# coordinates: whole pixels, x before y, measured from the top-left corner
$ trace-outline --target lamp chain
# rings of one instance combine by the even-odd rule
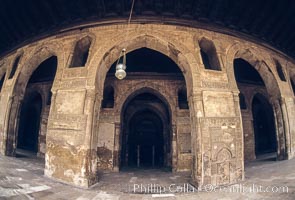
[[[125,38],[124,42],[125,40],[126,42],[129,35],[129,29],[132,16],[134,5],[135,0],[132,0],[132,3],[130,12],[127,25],[127,30]],[[125,50],[126,52],[126,47]]]
[[[125,68],[126,70],[126,47],[125,49],[124,47],[120,53],[119,57],[117,61],[116,68],[116,72],[115,76],[119,79],[123,79],[126,75]],[[127,29],[124,42],[125,40],[126,42],[129,35],[129,31],[131,19],[134,5],[135,0],[132,0],[132,3],[130,12],[127,24]],[[121,64],[119,63],[122,56],[123,58],[123,63]]]

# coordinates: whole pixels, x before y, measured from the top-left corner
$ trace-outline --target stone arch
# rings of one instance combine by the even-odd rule
[[[125,37],[121,37],[119,41],[113,44],[111,48],[107,48],[107,50],[102,56],[100,52],[93,56],[90,62],[90,67],[97,68],[97,62],[95,62],[96,59],[100,60],[96,73],[95,84],[98,89],[98,91],[102,91],[105,78],[108,71],[111,66],[119,57],[120,53],[123,48],[127,48],[127,53],[137,49],[145,47],[159,52],[167,56],[175,62],[181,70],[185,78],[188,93],[188,97],[192,93],[193,83],[194,85],[194,80],[192,75],[197,69],[191,66],[191,63],[196,63],[194,56],[188,55],[190,52],[182,45],[177,43],[177,46],[174,41],[167,41],[160,37],[153,34],[138,34],[130,33],[128,41],[124,41]],[[128,54],[127,57],[128,60]]]
[[[168,91],[161,89],[161,87],[159,85],[155,84],[148,84],[144,82],[140,83],[142,84],[137,84],[135,87],[131,88],[129,88],[126,92],[122,93],[125,95],[120,98],[120,101],[116,100],[116,112],[119,113],[123,110],[124,110],[124,106],[132,99],[139,94],[146,92],[150,92],[150,93],[154,94],[165,103],[168,107],[169,114],[171,117],[171,122],[173,123],[175,119],[174,118],[172,114],[173,113],[175,112],[176,101],[175,100],[173,97],[173,95],[168,93]]]
[[[143,110],[148,109],[152,110],[154,112],[158,115],[159,115],[161,119],[163,122],[164,124],[164,120],[162,119],[170,120],[165,116],[164,116],[162,112],[158,111],[158,109],[154,106],[150,105],[147,105],[143,106],[143,107],[139,109],[133,110],[130,112],[130,117],[127,119],[131,118],[130,119],[137,113]]]
[[[96,47],[97,51],[96,55],[93,55],[89,63],[89,70],[94,72],[95,76],[88,77],[90,78],[94,78],[93,82],[99,97],[102,93],[107,73],[111,66],[118,58],[122,49],[126,48],[128,53],[129,52],[145,47],[161,53],[172,59],[181,70],[185,78],[188,96],[192,95],[193,81],[196,77],[192,75],[198,73],[192,73],[197,71],[197,67],[193,68],[191,64],[195,64],[197,63],[192,52],[182,45],[174,41],[167,41],[158,35],[145,33],[146,34],[130,32],[128,41],[125,41],[126,38],[119,34],[113,44],[106,44],[109,46],[102,46],[99,48]],[[174,91],[164,91],[160,89],[162,87],[152,84],[143,82],[136,85],[132,90],[140,89],[143,87],[148,87],[160,92],[165,97],[166,101],[169,100],[169,106],[171,104],[170,113],[176,113],[175,110],[177,101]],[[124,94],[124,98],[120,98],[120,101],[117,101],[117,91],[115,87],[115,102],[120,102],[115,104],[115,113],[120,116],[121,110],[125,101],[131,93],[129,89],[121,93]],[[114,160],[114,169],[118,169],[119,158],[119,154],[115,151]],[[116,134],[115,141],[115,145],[119,150],[120,138]],[[174,131],[175,117],[172,116],[171,123],[172,124],[171,133]],[[120,119],[116,121],[116,127],[120,127]],[[173,163],[176,158],[173,157],[172,166],[177,165]],[[128,54],[127,56],[127,63],[128,61]]]
[[[116,138],[117,142],[114,142],[120,144],[120,154],[125,153],[126,149],[124,151],[123,145],[127,142],[122,137],[126,132],[125,128],[128,127],[128,120],[132,119],[133,116],[142,111],[149,110],[159,116],[163,126],[163,138],[166,143],[163,147],[165,154],[163,162],[168,166],[173,166],[172,155],[173,154],[172,149],[172,137],[173,139],[172,122],[171,118],[172,118],[171,106],[172,107],[169,103],[168,99],[159,91],[150,87],[143,87],[136,89],[134,89],[129,93],[122,98],[121,99],[123,103],[120,106],[121,109],[118,109],[121,111],[120,116],[120,135]],[[135,98],[139,95],[143,94],[148,93],[155,96],[163,102],[163,110],[158,108],[153,105],[143,105],[136,109],[128,110],[129,103]],[[129,117],[125,116],[127,110]],[[118,160],[117,163],[121,163],[122,160]]]
[[[159,88],[161,88],[160,86],[156,84],[148,85],[144,83],[141,84],[139,84],[135,87],[133,87],[133,89],[128,90],[129,92],[125,94],[121,99],[120,97],[120,102],[117,107],[118,112],[119,111],[124,110],[126,104],[136,96],[145,92],[153,94],[159,98],[161,100],[168,106],[169,114],[171,114],[172,109],[173,111],[172,107],[175,107],[175,102],[171,103],[173,102],[169,99],[172,99],[172,95],[166,94],[166,91]]]
[[[56,56],[57,58],[57,72],[59,68],[62,68],[63,58],[62,54],[63,50],[61,45],[56,45],[49,44],[51,45],[43,45],[38,48],[31,55],[33,56],[31,56],[21,63],[23,63],[23,64],[16,78],[16,83],[15,81],[13,93],[18,95],[23,97],[24,91],[30,78],[33,73],[41,63],[52,56]]]
[[[62,46],[57,44],[51,44],[49,45],[43,45],[35,49],[31,56],[27,57],[22,60],[22,65],[19,69],[19,73],[15,73],[15,81],[14,86],[12,92],[12,97],[8,104],[7,114],[5,118],[5,128],[4,132],[5,136],[4,137],[6,141],[5,154],[8,155],[14,156],[15,154],[16,141],[18,125],[18,117],[20,114],[20,109],[29,80],[33,73],[38,67],[41,63],[52,56],[57,56],[57,72],[60,67],[61,63],[63,63],[62,50]],[[53,84],[53,86],[56,79],[56,76]]]
[[[253,66],[257,71],[261,77],[265,85],[270,102],[272,106],[274,112],[276,132],[278,142],[277,155],[278,159],[286,159],[288,155],[287,154],[288,150],[287,141],[285,140],[289,140],[288,134],[289,134],[288,130],[286,129],[288,122],[284,120],[284,116],[281,99],[281,92],[279,84],[278,79],[274,74],[271,67],[273,67],[274,63],[269,61],[266,56],[265,57],[255,56],[262,54],[257,52],[255,50],[243,45],[239,43],[236,43],[229,48],[227,52],[227,73],[233,89],[237,90],[238,88],[234,73],[233,65],[234,59],[239,58],[243,59]]]
[[[247,47],[242,46],[242,45],[238,43],[231,46],[227,52],[227,63],[228,61],[227,71],[229,78],[232,82],[230,83],[236,87],[237,89],[237,85],[236,80],[234,75],[233,64],[234,60],[238,58],[244,59],[246,61],[254,67],[257,71],[261,77],[264,82],[268,92],[272,97],[276,98],[280,97],[280,93],[281,94],[278,82],[274,74],[269,66],[272,66],[267,61],[260,57],[254,55],[258,55],[260,54],[254,52],[256,51]]]
[[[281,94],[280,88],[277,80],[270,66],[273,66],[265,59],[257,56],[255,56],[260,54],[256,53],[254,49],[246,48],[242,46],[238,45],[234,45],[229,51],[227,54],[227,61],[232,65],[227,67],[233,67],[233,63],[234,59],[239,58],[243,59],[246,61],[255,68],[261,77],[269,94],[273,97],[279,97]],[[233,80],[236,82],[234,75],[232,75]],[[234,70],[229,70],[230,74]]]

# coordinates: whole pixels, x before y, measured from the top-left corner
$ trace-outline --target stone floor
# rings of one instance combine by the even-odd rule
[[[84,189],[78,188],[54,181],[43,176],[44,160],[37,158],[24,156],[12,157],[8,157],[0,156],[0,199],[11,199],[16,200],[31,199],[60,200],[67,199],[85,200],[89,199],[98,200],[113,200],[161,199],[221,199],[225,200],[230,199],[285,199],[295,200],[295,159],[287,161],[275,161],[266,158],[246,164],[246,180],[238,184],[227,187],[214,188],[209,185],[203,188],[198,189],[203,191],[198,191],[189,184],[189,173],[173,173],[162,170],[131,170],[118,173],[104,173],[100,174],[100,182],[89,189]],[[276,192],[265,192],[265,190],[272,190]]]

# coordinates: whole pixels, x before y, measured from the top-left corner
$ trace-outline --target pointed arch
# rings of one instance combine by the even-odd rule
[[[187,59],[187,55],[190,51],[181,45],[177,44],[177,46],[170,41],[168,42],[161,38],[148,34],[131,36],[130,32],[130,37],[128,41],[123,40],[124,38],[120,41],[115,44],[104,53],[102,57],[98,58],[101,54],[101,52],[93,56],[91,62],[90,60],[90,65],[98,69],[96,73],[97,74],[95,82],[98,89],[98,91],[103,91],[103,87],[107,73],[112,64],[119,58],[120,53],[123,48],[127,48],[127,53],[137,49],[145,47],[159,52],[167,56],[175,62],[178,66],[182,72],[185,78],[188,95],[192,94],[192,88],[194,84],[192,74],[196,69],[192,67],[189,63],[196,63],[196,60],[187,60],[195,57],[191,56]],[[98,59],[100,60],[99,64],[94,61]]]
[[[79,67],[83,67],[86,65],[89,55],[90,48],[92,43],[92,38],[89,36],[87,36],[77,41],[75,45],[72,59],[71,63],[69,67],[72,68]]]
[[[57,69],[61,62],[62,58],[63,60],[62,53],[63,49],[60,45],[56,44],[50,45],[44,45],[37,48],[35,50],[31,55],[31,57],[28,57],[22,61],[23,64],[18,73],[16,79],[13,89],[12,94],[14,97],[9,103],[8,108],[11,108],[8,112],[7,116],[5,116],[5,130],[4,134],[7,139],[6,142],[5,155],[15,155],[17,138],[17,132],[18,128],[19,120],[16,120],[20,114],[21,107],[21,103],[25,95],[26,89],[30,79],[32,75],[40,65],[42,63],[49,58],[53,56],[57,56]]]
[[[235,81],[233,82],[234,86],[235,84],[237,89],[237,81],[235,77],[233,68],[234,64],[234,60],[240,58],[246,61],[258,72],[262,79],[264,83],[269,94],[274,98],[279,98],[281,94],[278,82],[277,81],[272,70],[269,66],[270,66],[270,64],[262,58],[257,56],[255,56],[259,54],[254,52],[254,50],[245,47],[238,43],[231,46],[227,52],[227,62],[228,60],[227,71],[229,76],[229,80]]]
[[[203,63],[205,69],[220,71],[221,71],[221,66],[219,61],[214,43],[206,38],[203,38],[199,41],[200,53]]]

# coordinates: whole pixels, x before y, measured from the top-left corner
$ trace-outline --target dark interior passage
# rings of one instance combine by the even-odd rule
[[[38,150],[38,138],[39,134],[40,120],[42,108],[42,99],[40,95],[41,94],[35,93],[33,94],[29,94],[31,95],[25,97],[24,103],[22,106],[19,125],[18,135],[18,139],[17,148],[23,149],[35,152],[39,151]]]
[[[260,157],[266,154],[265,156],[270,153],[276,152],[277,146],[276,133],[276,129],[274,117],[273,109],[267,98],[260,93],[258,93],[254,90],[260,89],[259,90],[267,92],[267,89],[263,80],[260,74],[250,63],[243,59],[239,58],[234,60],[234,72],[238,87],[241,92],[239,96],[240,98],[240,109],[243,110],[242,114],[243,122],[245,127],[244,131],[245,147],[245,154],[248,159],[251,160],[260,156]],[[251,103],[252,109],[247,110],[246,97],[250,102],[253,94],[254,96]],[[253,124],[253,127],[249,127],[249,124]],[[249,137],[247,136],[254,134],[253,136]],[[269,154],[273,156],[276,154]],[[249,119],[250,115],[252,119]]]
[[[157,114],[149,110],[145,110],[136,114],[131,118],[129,126],[129,132],[130,130],[128,141],[128,155],[129,157],[128,162],[128,166],[149,167],[159,167],[163,165],[163,130],[162,121]]]
[[[163,101],[153,94],[148,92],[143,92],[130,99],[125,107],[123,115],[122,137],[121,160],[121,167],[156,168],[168,166],[169,158],[168,157],[170,149],[170,124],[168,111],[166,106]]]
[[[255,151],[256,155],[259,155],[272,152],[276,152],[276,135],[274,121],[274,117],[273,110],[266,98],[259,94],[257,94],[254,98],[252,103],[253,123],[254,127],[255,143]]]
[[[57,56],[52,56],[40,63],[40,64],[33,73],[28,81],[23,101],[20,110],[20,114],[18,126],[17,144],[17,148],[26,150],[31,151],[37,153],[39,146],[39,136],[41,120],[42,109],[50,105],[51,101],[51,94],[50,90],[52,86],[57,69]],[[42,93],[46,99],[44,101],[46,105],[43,105],[42,101],[42,97],[40,91],[44,91]]]

